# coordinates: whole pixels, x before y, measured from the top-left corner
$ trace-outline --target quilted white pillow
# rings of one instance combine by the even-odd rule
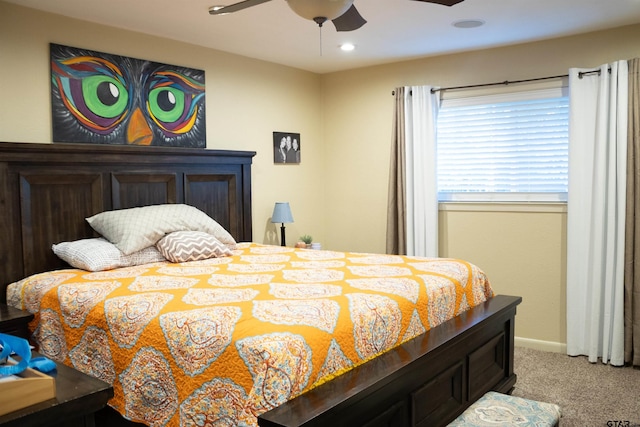
[[[181,204],[163,204],[103,212],[86,219],[93,229],[115,245],[126,255],[154,245],[167,234],[177,231],[203,231],[216,237],[219,241],[234,250],[236,243],[233,237],[220,225],[206,214],[193,206]]]
[[[193,261],[217,257],[228,256],[232,254],[231,250],[212,235],[204,232],[196,231],[179,231],[168,234],[159,241],[156,246],[162,255],[168,260],[175,263]]]
[[[123,254],[115,245],[102,238],[91,238],[68,242],[63,242],[52,246],[54,253],[60,258],[73,267],[89,271],[100,271],[123,267],[132,266],[156,262],[166,261],[163,255],[153,246],[144,249],[128,255]]]

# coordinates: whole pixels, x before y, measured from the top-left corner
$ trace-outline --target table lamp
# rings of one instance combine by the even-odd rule
[[[271,219],[271,223],[281,223],[281,246],[286,246],[285,232],[285,228],[284,223],[293,223],[294,221],[291,212],[290,207],[288,202],[276,202],[275,204],[273,213]]]

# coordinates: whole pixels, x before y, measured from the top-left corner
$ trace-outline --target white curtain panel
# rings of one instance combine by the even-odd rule
[[[618,366],[624,364],[624,243],[626,178],[628,73],[627,60],[600,66],[599,73],[592,73],[593,70],[571,69],[569,73],[570,105],[568,211],[567,220],[567,354],[572,355],[586,355],[591,363],[601,358],[603,362]],[[579,72],[590,72],[580,77]]]
[[[413,86],[405,89],[405,97],[406,173],[407,189],[406,199],[407,233],[407,255],[434,257],[438,257],[438,210],[437,187],[436,158],[436,124],[438,108],[438,98],[437,93],[431,93],[431,86]]]

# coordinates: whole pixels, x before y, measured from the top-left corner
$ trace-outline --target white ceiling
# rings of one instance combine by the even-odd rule
[[[361,28],[351,32],[337,32],[329,21],[320,30],[315,23],[297,16],[288,6],[285,0],[275,0],[225,16],[210,16],[208,10],[212,5],[236,3],[233,0],[5,0],[20,5],[79,19],[190,43],[319,73],[324,73],[433,55],[533,41],[640,23],[640,0],[467,0],[452,7],[410,0],[355,0],[354,4],[368,23]],[[482,27],[460,30],[452,26],[453,22],[469,19],[486,21]],[[344,42],[351,42],[357,46],[353,52],[343,52],[337,47]]]

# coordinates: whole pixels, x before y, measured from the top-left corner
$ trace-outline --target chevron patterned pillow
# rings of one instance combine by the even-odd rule
[[[232,251],[225,245],[212,235],[201,231],[177,231],[168,234],[157,242],[156,247],[165,258],[170,261],[176,263],[206,259],[216,257],[221,257],[231,255]]]

